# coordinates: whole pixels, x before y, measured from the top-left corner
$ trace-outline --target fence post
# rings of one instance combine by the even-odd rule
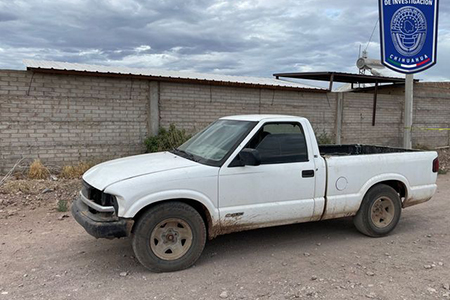
[[[157,81],[150,81],[149,102],[148,125],[148,133],[150,136],[154,136],[158,134],[159,130],[160,114],[159,110],[160,90],[160,83]]]
[[[338,92],[336,96],[337,100],[336,118],[335,135],[335,143],[339,145],[339,144],[343,143],[341,141],[342,133],[343,113],[343,107],[344,93],[342,92]]]

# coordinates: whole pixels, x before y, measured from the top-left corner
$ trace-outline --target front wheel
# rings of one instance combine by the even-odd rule
[[[401,213],[401,201],[397,192],[392,187],[382,184],[380,184],[373,187],[368,191],[363,200],[360,208],[354,218],[354,224],[359,231],[364,234],[371,237],[381,237],[387,235],[395,228],[399,221]]]
[[[156,272],[170,272],[185,269],[193,265],[201,255],[206,242],[206,228],[203,220],[199,213],[193,208],[185,203],[177,202],[168,202],[157,205],[145,212],[137,221],[133,229],[132,242],[132,246],[136,257],[142,265],[151,271]]]

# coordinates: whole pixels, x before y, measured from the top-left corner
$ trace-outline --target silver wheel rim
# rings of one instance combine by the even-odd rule
[[[373,203],[371,211],[371,219],[374,225],[379,228],[384,228],[390,225],[394,217],[395,213],[395,209],[393,201],[389,198],[385,197],[380,197]]]
[[[176,218],[169,218],[159,223],[153,230],[151,235],[150,244],[151,249],[156,256],[164,260],[175,260],[180,258],[185,255],[192,245],[192,239],[193,235],[190,226],[184,220]]]

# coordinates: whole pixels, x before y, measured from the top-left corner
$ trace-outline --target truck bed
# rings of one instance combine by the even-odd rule
[[[379,154],[388,153],[395,153],[410,152],[414,152],[418,150],[411,150],[400,148],[387,147],[370,145],[350,144],[348,145],[319,145],[319,149],[321,156],[338,156],[361,155]]]
[[[434,159],[438,157],[435,151],[425,151],[356,144],[354,145],[331,145],[319,146],[319,150],[326,163],[327,176],[326,191],[326,207],[323,219],[356,215],[363,198],[368,189],[379,182],[393,181],[401,183],[405,190],[404,192],[403,207],[414,205],[429,200],[436,190],[436,172],[432,172]]]

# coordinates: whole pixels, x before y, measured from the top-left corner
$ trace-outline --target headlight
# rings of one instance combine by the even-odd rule
[[[118,205],[116,197],[113,195],[102,192],[100,201],[100,205],[105,206],[112,206],[115,208],[116,214],[118,211]]]

